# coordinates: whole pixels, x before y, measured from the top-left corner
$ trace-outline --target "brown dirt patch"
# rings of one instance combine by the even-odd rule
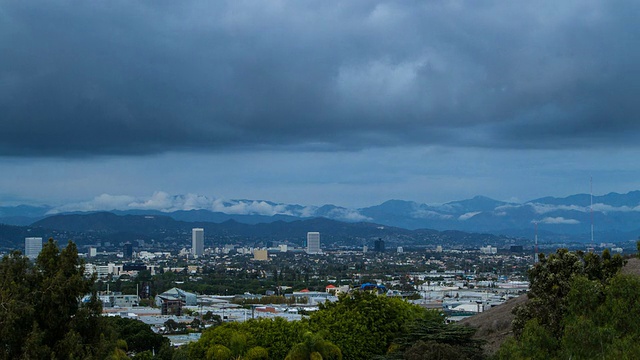
[[[514,318],[512,311],[517,305],[524,303],[528,299],[526,295],[523,295],[509,300],[503,304],[492,308],[486,311],[460,321],[460,324],[474,327],[478,329],[474,337],[486,341],[484,348],[486,354],[490,355],[495,354],[501,345],[512,332],[512,322]]]
[[[621,271],[623,274],[632,275],[636,275],[640,276],[640,259],[634,257],[632,258],[628,258],[627,260],[627,264],[623,267]]]

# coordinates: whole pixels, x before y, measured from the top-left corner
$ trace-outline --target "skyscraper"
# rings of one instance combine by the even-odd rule
[[[25,254],[29,259],[33,260],[37,258],[42,249],[42,238],[40,237],[28,237],[26,238],[25,239]]]
[[[204,253],[204,229],[202,228],[193,228],[192,231],[192,246],[191,253],[194,257],[198,257],[203,255]]]
[[[124,244],[123,249],[123,254],[124,258],[129,259],[131,259],[133,256],[133,248],[131,243],[128,242]]]
[[[306,252],[309,254],[317,254],[321,253],[320,244],[320,233],[318,232],[308,232],[307,235],[307,245]]]

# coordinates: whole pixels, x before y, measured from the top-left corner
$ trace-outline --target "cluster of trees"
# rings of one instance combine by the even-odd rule
[[[287,359],[291,360],[306,359],[409,359],[413,360],[430,359],[483,359],[480,341],[471,339],[475,331],[471,328],[446,324],[441,313],[427,310],[397,298],[381,296],[366,292],[359,292],[354,294],[342,295],[338,302],[323,305],[306,320],[288,322],[283,319],[253,319],[243,323],[226,323],[204,332],[200,340],[181,350],[187,359]]]
[[[565,249],[560,249],[548,257],[541,257],[539,263],[530,272],[531,289],[528,294],[529,301],[515,310],[514,331],[515,336],[504,343],[497,356],[502,359],[633,359],[640,353],[640,323],[636,320],[640,313],[640,278],[633,275],[625,275],[618,272],[626,262],[618,255],[612,256],[606,249],[601,256],[593,253],[571,252]]]
[[[85,277],[83,265],[77,254],[77,246],[71,241],[61,251],[56,242],[50,239],[45,245],[34,263],[18,252],[11,253],[0,260],[0,359],[126,359],[128,353],[142,356],[156,352],[161,359],[170,359],[172,350],[164,337],[154,334],[148,326],[138,321],[103,317],[101,304],[95,295],[86,301],[79,301],[87,294],[92,292],[94,279]]]

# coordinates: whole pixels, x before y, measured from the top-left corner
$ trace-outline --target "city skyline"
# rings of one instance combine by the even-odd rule
[[[0,62],[0,174],[0,206],[25,203],[58,205],[109,196],[113,198],[152,198],[155,193],[204,195],[224,199],[259,199],[303,205],[330,204],[356,208],[398,198],[432,205],[481,195],[504,201],[525,201],[545,196],[563,196],[589,192],[589,178],[593,177],[595,194],[640,190],[640,164],[634,161],[640,154],[640,106],[634,98],[640,79],[640,53],[635,45],[639,31],[631,14],[640,12],[640,4],[598,0],[587,3],[545,1],[528,4],[499,2],[421,2],[355,1],[250,3],[231,1],[133,4],[122,2],[72,4],[56,0],[45,4],[6,2],[1,6],[0,41],[5,47]]]

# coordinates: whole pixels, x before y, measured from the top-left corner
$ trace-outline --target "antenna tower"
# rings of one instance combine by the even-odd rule
[[[535,226],[535,240],[534,259],[534,264],[538,263],[539,259],[538,254],[538,222],[536,221],[534,222]]]
[[[593,203],[593,186],[592,175],[590,178],[590,206],[591,226],[591,242],[593,245],[594,241],[594,222]]]

